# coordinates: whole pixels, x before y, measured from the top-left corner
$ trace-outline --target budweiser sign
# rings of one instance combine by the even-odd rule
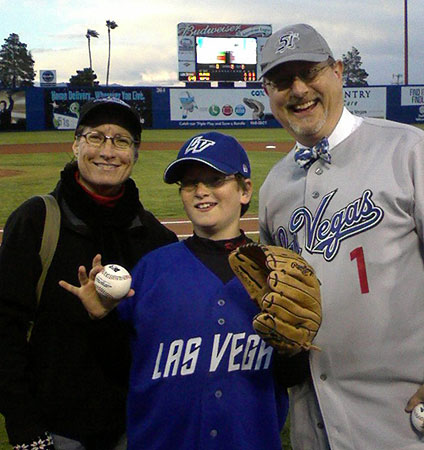
[[[272,29],[271,25],[249,24],[219,24],[185,23],[180,23],[178,26],[178,36],[204,36],[225,37],[232,36],[255,37],[265,37],[272,34]]]

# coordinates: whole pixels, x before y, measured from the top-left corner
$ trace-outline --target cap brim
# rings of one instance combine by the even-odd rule
[[[115,103],[100,103],[92,106],[79,120],[78,125],[87,123],[95,119],[96,116],[105,113],[106,115],[108,111],[115,111],[123,119],[122,121],[123,123],[127,122],[130,129],[134,131],[139,138],[142,131],[142,127],[140,121],[134,112],[128,107]]]
[[[235,173],[234,169],[231,168],[215,161],[210,160],[206,161],[200,158],[192,157],[185,157],[185,158],[177,160],[173,162],[166,168],[163,176],[164,180],[167,184],[172,184],[177,182],[181,180],[182,176],[182,171],[185,165],[190,162],[199,162],[204,164],[224,174],[229,175]]]
[[[262,79],[266,74],[268,72],[274,68],[285,63],[290,62],[296,61],[317,62],[323,62],[330,58],[328,54],[317,55],[316,53],[307,53],[303,54],[295,54],[288,57],[282,58],[269,64],[262,72],[258,80]]]

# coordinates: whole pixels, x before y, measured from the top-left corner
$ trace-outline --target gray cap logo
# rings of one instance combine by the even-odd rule
[[[299,40],[299,33],[295,33],[291,31],[291,32],[285,34],[280,37],[279,41],[279,45],[277,49],[276,53],[282,53],[287,49],[294,49],[295,47],[295,40]]]

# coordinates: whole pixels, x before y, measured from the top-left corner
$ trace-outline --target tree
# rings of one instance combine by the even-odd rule
[[[112,29],[114,29],[118,26],[115,21],[107,20],[106,23],[106,25],[108,29],[108,56],[107,69],[106,86],[108,86],[109,82],[109,75],[110,63],[111,43],[110,30]]]
[[[82,70],[77,70],[77,75],[72,75],[68,83],[72,86],[87,86],[91,87],[99,84],[99,82],[94,80],[98,79],[97,78],[97,76],[91,68],[85,68]]]
[[[92,69],[92,64],[91,49],[90,40],[91,42],[91,37],[98,38],[99,34],[97,31],[89,29],[87,29],[86,37],[88,40],[88,45],[89,59],[90,69]]]
[[[358,50],[353,46],[350,52],[349,50],[346,54],[343,54],[342,59],[344,66],[343,78],[345,86],[368,86],[368,82],[366,80],[369,74],[363,69],[361,67],[362,64],[361,57]]]
[[[0,49],[0,82],[4,87],[13,89],[25,86],[32,86],[35,76],[34,65],[34,61],[32,58],[31,52],[27,50],[27,45],[21,42],[18,35],[12,32]]]

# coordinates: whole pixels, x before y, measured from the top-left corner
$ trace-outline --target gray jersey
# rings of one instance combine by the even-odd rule
[[[424,132],[414,127],[377,119],[365,119],[355,131],[331,150],[332,164],[317,160],[307,172],[294,162],[293,151],[273,167],[259,192],[261,242],[295,248],[315,268],[322,285],[323,321],[314,343],[323,350],[310,352],[312,380],[291,389],[292,448],[300,450],[331,450],[422,449],[424,442],[411,426],[409,414],[404,412],[407,401],[424,381],[424,275],[423,246],[424,196]]]

